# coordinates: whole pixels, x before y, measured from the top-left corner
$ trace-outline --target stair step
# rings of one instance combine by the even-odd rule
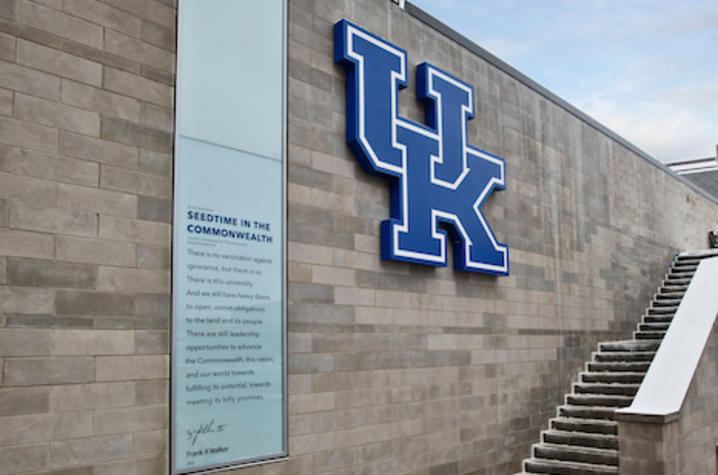
[[[693,276],[695,272],[686,272],[674,271],[672,270],[668,272],[667,277],[670,279],[691,279]]]
[[[669,295],[676,294],[680,294],[682,297],[689,286],[685,285],[668,285],[659,287],[659,294],[665,294]]]
[[[600,352],[632,352],[655,351],[658,347],[660,343],[646,341],[626,340],[621,341],[601,342],[598,346]]]
[[[655,355],[655,351],[649,351],[643,352],[637,351],[633,351],[629,352],[598,352],[593,354],[593,360],[597,362],[617,362],[621,361],[628,362],[651,362]]]
[[[654,315],[664,315],[668,314],[673,315],[677,309],[677,307],[653,307],[653,306],[648,308],[647,313],[647,314]]]
[[[598,448],[618,450],[618,440],[617,435],[613,434],[594,433],[571,431],[549,429],[542,432],[543,441],[547,443]]]
[[[671,322],[648,322],[639,324],[639,331],[646,332],[655,331],[660,331],[665,332],[668,328]]]
[[[684,260],[678,260],[674,261],[671,267],[676,267],[676,268],[680,267],[689,266],[695,266],[699,265],[702,259],[686,259]]]
[[[684,286],[689,284],[691,279],[690,278],[686,278],[666,277],[663,282],[665,287],[666,286],[675,285],[679,285]]]
[[[558,406],[558,415],[573,418],[598,419],[615,420],[615,411],[616,407],[592,406],[577,406],[569,404]]]
[[[671,266],[694,265],[695,265],[699,264],[702,260],[702,258],[698,257],[690,257],[684,256],[683,258],[679,257],[673,260],[671,264]]]
[[[673,320],[673,315],[644,315],[643,317],[643,321],[647,323],[658,322],[665,322],[669,323]]]
[[[650,310],[654,310],[660,313],[674,313],[678,309],[680,304],[680,300],[672,300],[669,305],[668,301],[656,301],[652,302],[648,308]]]
[[[578,418],[564,417],[558,417],[550,420],[549,425],[553,430],[568,432],[588,433],[610,435],[617,435],[617,422],[611,420],[601,419]]]
[[[603,449],[544,443],[533,444],[534,458],[539,459],[559,460],[564,461],[616,466],[618,465],[618,450]]]
[[[605,372],[582,372],[580,375],[580,381],[588,383],[610,383],[633,384],[640,384],[645,375],[645,372],[611,372],[607,371]]]
[[[678,255],[674,260],[672,264],[673,265],[679,265],[684,264],[688,265],[697,264],[701,262],[702,258],[697,256],[696,257],[686,256],[682,256]]]
[[[606,394],[570,394],[566,395],[566,405],[597,407],[602,406],[617,408],[615,407],[626,407],[630,405],[633,400],[633,396]]]
[[[708,249],[710,250],[690,251],[679,253],[676,259],[681,261],[690,260],[698,260],[710,257],[718,256],[718,249]]]
[[[648,362],[590,362],[586,364],[589,372],[600,372],[604,371],[609,372],[645,372],[651,364]]]
[[[548,460],[531,458],[524,461],[524,469],[529,473],[534,473],[564,475],[614,475],[619,473],[617,467],[573,462],[567,462],[555,460]]]
[[[662,340],[665,335],[666,331],[638,331],[634,333],[634,338],[641,340]]]
[[[640,384],[608,383],[574,383],[573,388],[574,393],[579,394],[591,394],[614,395],[635,396]]]
[[[664,301],[669,300],[676,299],[680,301],[683,297],[686,291],[682,290],[676,290],[674,291],[660,291],[655,297],[656,301]]]

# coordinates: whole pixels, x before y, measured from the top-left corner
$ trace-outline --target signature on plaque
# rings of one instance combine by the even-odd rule
[[[215,426],[215,421],[214,419],[209,422],[201,424],[196,428],[187,430],[187,439],[193,447],[195,445],[198,439],[199,435],[203,434],[223,432],[226,424],[219,424]]]

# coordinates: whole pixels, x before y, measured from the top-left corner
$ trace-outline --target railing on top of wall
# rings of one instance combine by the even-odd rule
[[[621,420],[651,421],[662,423],[678,418],[706,344],[711,334],[715,320],[718,315],[718,256],[701,261],[693,277],[631,406],[617,410],[616,415]]]

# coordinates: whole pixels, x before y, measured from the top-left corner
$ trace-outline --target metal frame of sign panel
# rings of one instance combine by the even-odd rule
[[[182,469],[178,470],[175,465],[175,440],[176,392],[174,376],[176,372],[174,327],[176,303],[176,295],[174,291],[174,279],[177,248],[174,244],[176,236],[176,229],[173,224],[171,251],[172,259],[171,286],[172,292],[171,304],[170,341],[170,414],[169,425],[170,451],[169,470],[171,475],[196,474],[214,472],[236,468],[253,466],[288,460],[289,456],[288,445],[288,397],[287,374],[287,208],[286,200],[287,192],[287,36],[288,0],[282,0],[282,134],[282,176],[281,183],[283,224],[282,229],[282,257],[281,262],[282,274],[282,350],[283,436],[283,452],[272,455],[201,467],[194,467],[190,470]],[[176,150],[179,137],[177,115],[177,93],[180,81],[179,73],[180,69],[179,39],[182,33],[180,17],[182,13],[181,6],[184,0],[178,0],[176,26],[176,55],[175,112],[174,149]],[[173,223],[179,222],[175,194],[178,187],[176,154],[173,153]]]

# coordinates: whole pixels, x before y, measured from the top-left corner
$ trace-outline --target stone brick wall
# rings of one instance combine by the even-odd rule
[[[235,471],[240,474],[513,474],[596,341],[628,336],[676,249],[704,248],[707,223],[718,223],[718,206],[386,0],[289,0],[288,160],[289,306],[289,461]],[[172,0],[7,0],[0,2],[0,360],[0,474],[161,474],[167,471],[169,272],[175,10]],[[332,24],[343,16],[407,49],[410,67],[427,60],[475,86],[477,118],[469,123],[470,143],[507,159],[507,190],[493,195],[483,208],[498,238],[510,246],[511,277],[497,278],[379,260],[378,224],[390,214],[387,181],[365,174],[345,144],[344,70],[332,61]],[[400,99],[401,114],[422,121],[424,113],[415,98],[413,74]]]
[[[0,473],[161,475],[167,464],[169,283],[175,15],[173,3],[148,0],[1,0],[0,5],[0,327]]]
[[[598,341],[629,337],[677,249],[705,248],[705,231],[718,217],[718,207],[680,182],[387,1],[330,2],[290,1],[289,20],[289,280],[290,462],[278,468],[244,470],[236,473],[325,473],[506,474],[515,473],[578,371]],[[494,194],[483,208],[499,239],[510,245],[511,277],[497,278],[379,260],[378,223],[389,216],[388,181],[365,174],[345,143],[345,71],[332,61],[332,24],[343,16],[408,50],[409,86],[400,97],[400,114],[423,122],[422,106],[414,99],[414,65],[426,60],[475,86],[477,116],[469,125],[471,143],[506,159],[508,190]]]
[[[718,400],[718,325],[714,325],[713,331],[707,343],[681,411],[676,418],[667,423],[655,422],[619,421],[620,465],[622,473],[641,475],[713,475],[717,472],[718,416],[715,411]]]

